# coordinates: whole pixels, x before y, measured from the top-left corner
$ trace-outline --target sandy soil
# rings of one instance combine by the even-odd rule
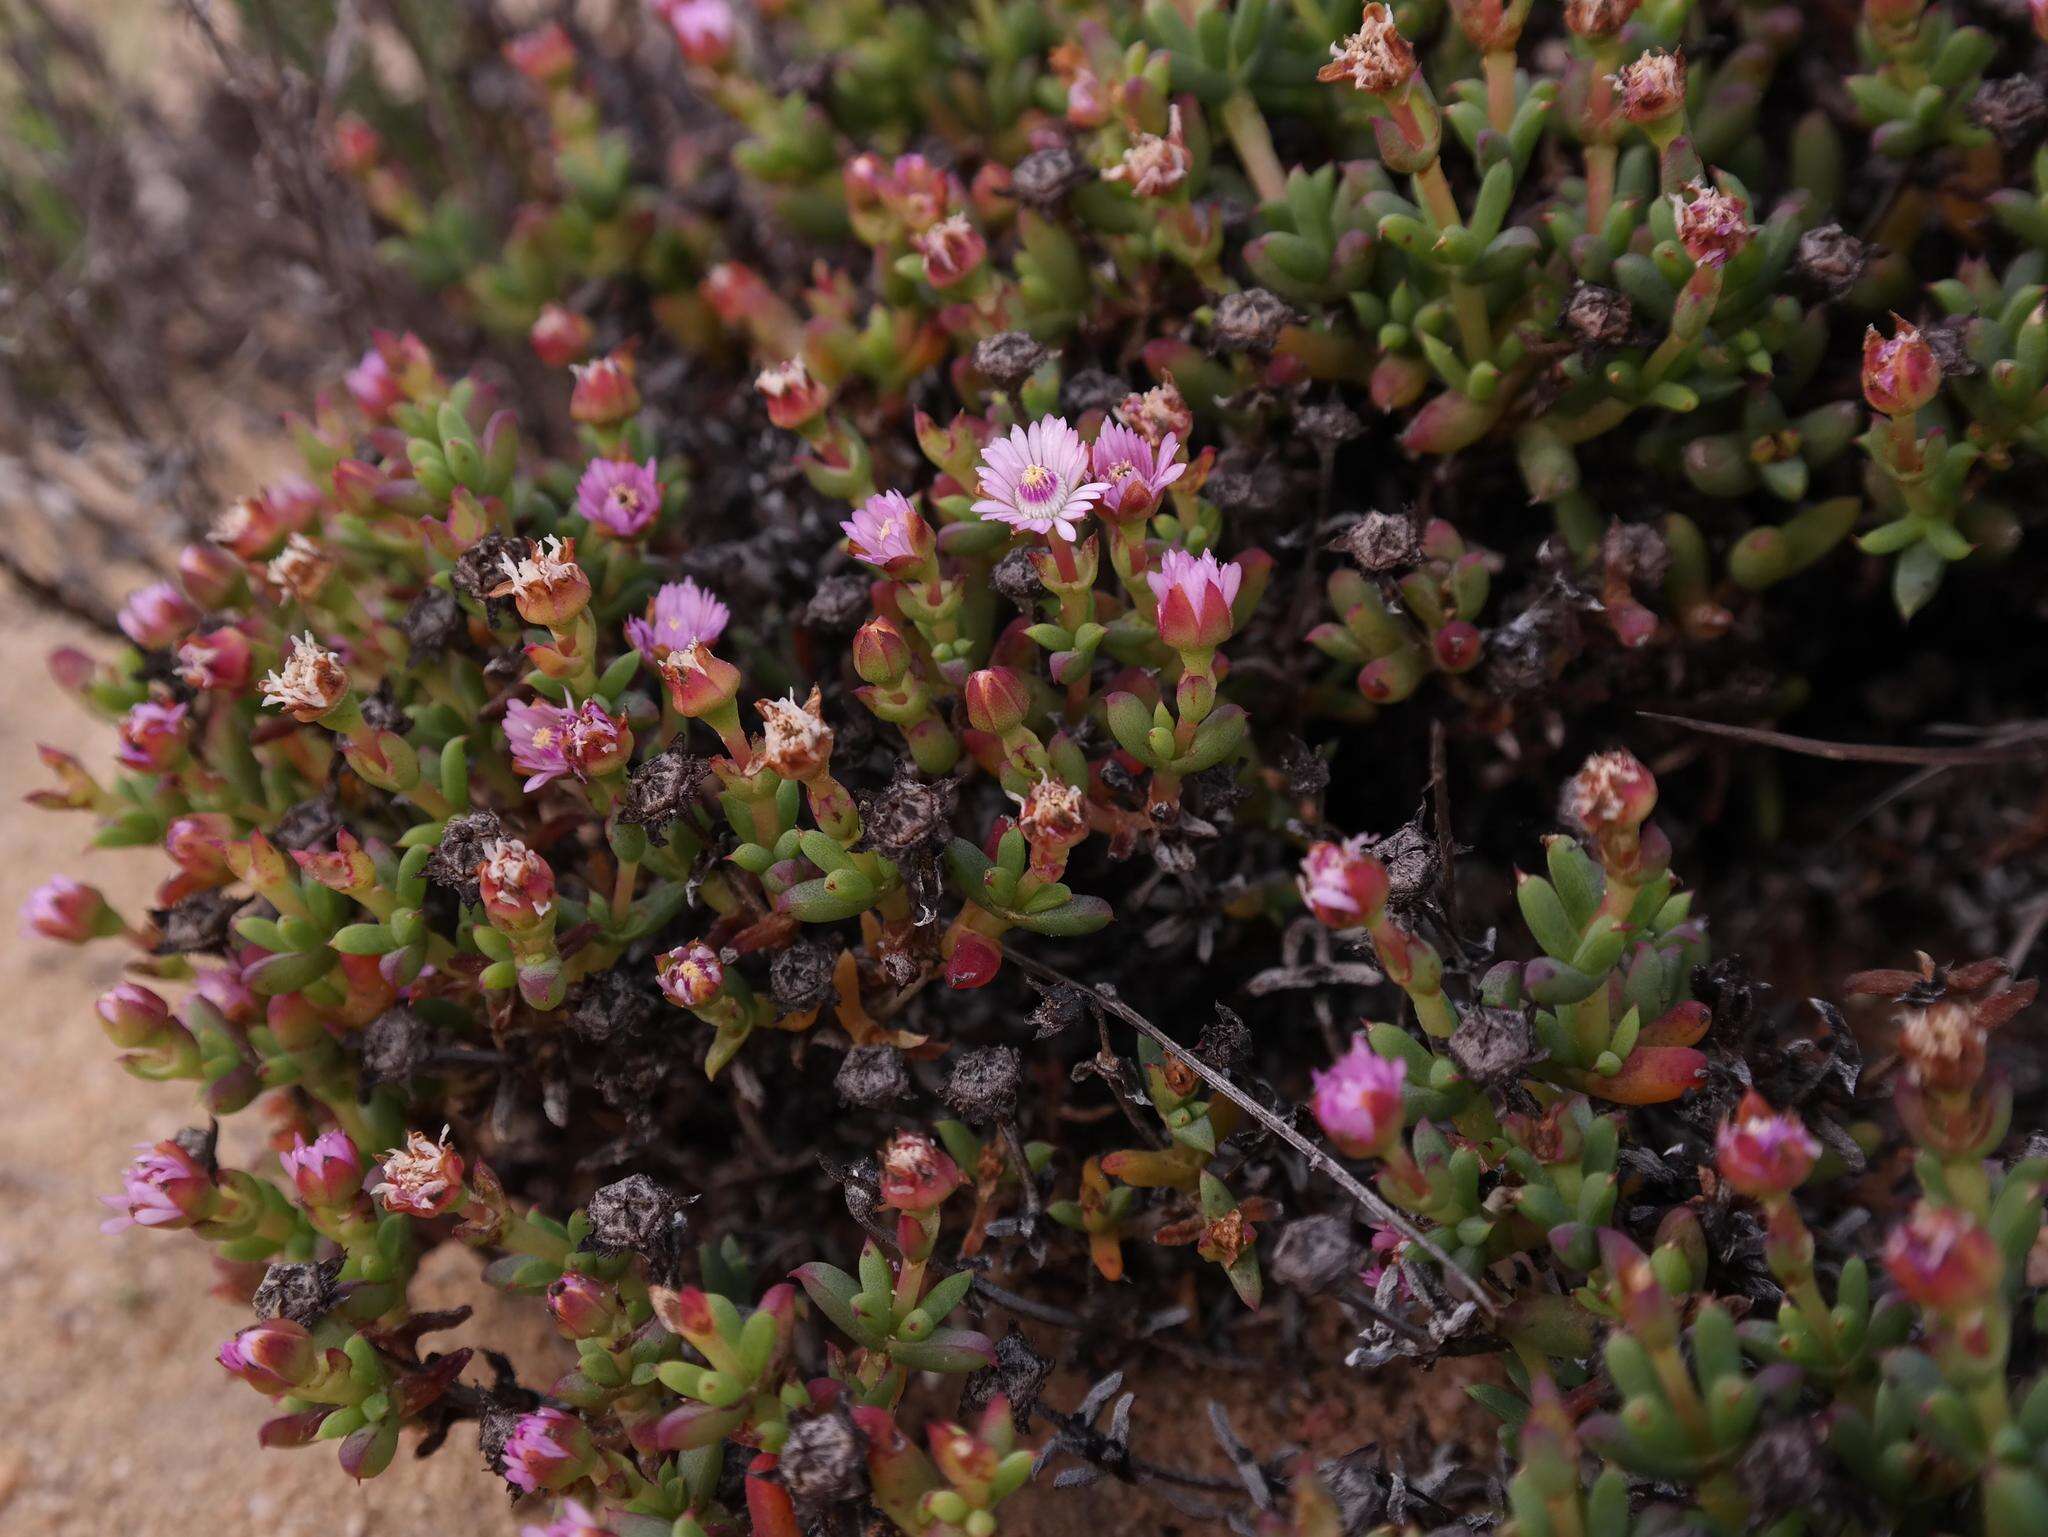
[[[381,1479],[352,1487],[324,1447],[266,1454],[254,1440],[269,1404],[223,1374],[212,1352],[249,1315],[215,1294],[207,1249],[184,1235],[98,1232],[98,1194],[113,1189],[130,1145],[162,1138],[192,1118],[190,1099],[178,1088],[144,1084],[121,1075],[90,1013],[93,997],[118,977],[119,955],[106,946],[77,950],[12,935],[0,950],[0,995],[20,1000],[0,1034],[0,1078],[13,1092],[0,1124],[0,1353],[0,1531],[91,1537],[335,1537],[513,1533],[519,1523],[478,1463],[473,1429],[460,1428],[439,1455],[422,1464],[403,1456]],[[40,665],[53,645],[103,646],[103,641],[0,586],[0,619],[15,663],[0,675],[0,780],[7,788],[0,912],[11,916],[45,873],[61,870],[97,884],[127,913],[144,907],[159,863],[147,854],[83,851],[89,820],[24,808],[17,797],[46,779],[34,749],[40,740],[104,762],[112,735],[62,694]],[[1248,1392],[1221,1373],[1179,1377],[1154,1369],[1142,1377],[1133,1438],[1142,1453],[1217,1471],[1222,1462],[1192,1402],[1215,1394],[1229,1402],[1238,1431],[1261,1448],[1289,1440],[1327,1456],[1375,1439],[1399,1443],[1473,1431],[1476,1417],[1449,1372],[1419,1381],[1394,1372],[1370,1384],[1326,1368],[1280,1401]],[[453,1248],[432,1256],[419,1286],[422,1306],[477,1303],[479,1318],[435,1343],[488,1340],[531,1365],[526,1380],[545,1383],[552,1349],[537,1310],[495,1297],[476,1282],[476,1257]],[[1201,1529],[1161,1507],[1108,1487],[1074,1493],[1028,1490],[1006,1512],[1005,1531],[1025,1537],[1076,1537],[1105,1521],[1161,1532]],[[1049,1398],[1071,1405],[1084,1389],[1083,1378],[1063,1372]]]

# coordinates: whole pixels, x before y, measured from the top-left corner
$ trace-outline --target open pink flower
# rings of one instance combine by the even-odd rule
[[[905,576],[919,568],[931,553],[933,534],[904,494],[891,490],[870,496],[841,527],[856,558],[893,576]]]
[[[1403,1124],[1402,1087],[1406,1077],[1406,1062],[1377,1056],[1363,1034],[1356,1036],[1349,1051],[1327,1070],[1313,1071],[1313,1112],[1324,1130],[1348,1156],[1363,1157],[1381,1153],[1399,1133]]]
[[[1179,548],[1166,550],[1158,569],[1145,576],[1158,604],[1157,623],[1161,639],[1179,651],[1211,650],[1229,638],[1233,628],[1232,607],[1242,583],[1242,568],[1235,562],[1219,563],[1212,552],[1204,550],[1198,558]]]
[[[1078,433],[1061,418],[1045,417],[1028,427],[1013,427],[1007,437],[991,441],[983,452],[978,486],[982,499],[973,503],[973,511],[1024,531],[1071,540],[1078,538],[1077,524],[1109,487],[1105,482],[1088,480],[1088,452]]]
[[[577,487],[577,508],[586,521],[620,538],[632,538],[650,526],[661,507],[662,495],[653,459],[643,464],[598,457],[587,466]]]
[[[1339,930],[1361,926],[1384,905],[1388,890],[1388,878],[1383,864],[1367,850],[1367,838],[1362,834],[1342,842],[1320,841],[1311,846],[1302,861],[1296,883],[1307,907],[1327,927]]]
[[[185,1228],[205,1218],[213,1203],[215,1189],[210,1174],[175,1140],[137,1144],[139,1155],[124,1172],[122,1193],[101,1197],[102,1203],[120,1214],[102,1221],[101,1230],[106,1233],[120,1232],[132,1226]]]
[[[714,645],[723,633],[731,617],[727,606],[709,591],[687,577],[679,583],[663,584],[651,602],[645,618],[628,619],[625,626],[627,638],[650,663],[667,654],[684,652],[694,644]]]
[[[565,755],[572,712],[545,700],[514,700],[507,707],[503,722],[515,767],[529,776],[521,787],[529,794],[571,771]]]
[[[1104,426],[1091,449],[1092,473],[1108,487],[1100,508],[1101,515],[1123,521],[1149,516],[1159,503],[1166,489],[1184,475],[1188,466],[1178,458],[1181,444],[1173,432],[1167,430],[1156,445],[1131,427],[1113,422]]]
[[[692,1009],[703,1006],[718,996],[724,981],[724,968],[717,951],[701,941],[694,941],[666,952],[657,959],[657,981],[665,997],[679,1007]]]

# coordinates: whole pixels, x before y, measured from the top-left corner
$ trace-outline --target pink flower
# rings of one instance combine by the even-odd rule
[[[905,1213],[920,1214],[936,1208],[966,1181],[961,1170],[939,1144],[923,1133],[904,1131],[893,1136],[881,1153],[879,1185],[881,1206]]]
[[[1122,521],[1147,517],[1158,505],[1166,489],[1184,475],[1188,466],[1179,460],[1180,442],[1171,430],[1167,430],[1156,444],[1129,426],[1113,423],[1104,425],[1091,449],[1092,473],[1108,486],[1100,510],[1102,515]]]
[[[520,1537],[615,1537],[610,1529],[601,1525],[598,1517],[582,1504],[572,1499],[563,1502],[550,1522],[545,1525],[529,1524],[522,1528]]]
[[[724,981],[723,965],[716,951],[702,942],[693,942],[668,951],[657,959],[657,980],[665,997],[679,1007],[691,1009],[702,1007],[718,996]]]
[[[1296,884],[1306,904],[1317,919],[1334,930],[1362,926],[1384,907],[1389,883],[1385,868],[1367,849],[1367,837],[1360,835],[1340,843],[1325,841],[1314,843],[1302,860]]]
[[[193,813],[173,819],[166,829],[164,848],[173,863],[183,872],[203,881],[226,882],[232,874],[226,858],[227,845],[234,835],[232,819],[221,813]]]
[[[593,1454],[588,1433],[573,1415],[549,1407],[523,1414],[504,1444],[502,1455],[504,1475],[510,1483],[529,1493],[564,1487],[581,1477]]]
[[[572,711],[544,700],[514,700],[506,708],[504,727],[515,767],[529,776],[521,787],[529,794],[570,771],[565,752]]]
[[[912,247],[922,256],[924,276],[935,288],[944,289],[958,284],[980,267],[987,253],[987,241],[964,214],[953,214],[911,238]]]
[[[1403,1125],[1402,1086],[1406,1077],[1406,1062],[1376,1056],[1364,1035],[1355,1036],[1351,1049],[1327,1070],[1313,1071],[1313,1112],[1324,1130],[1349,1157],[1367,1157],[1383,1152],[1398,1135]]]
[[[572,366],[573,385],[570,416],[577,422],[601,428],[618,426],[636,414],[641,404],[633,355],[629,350],[618,349],[602,358]]]
[[[990,442],[982,455],[978,488],[983,498],[972,505],[974,511],[1028,532],[1074,540],[1079,536],[1076,524],[1109,487],[1105,482],[1088,480],[1088,454],[1079,436],[1062,418],[1046,417],[1028,427],[1013,427],[1008,436]]]
[[[1242,569],[1236,562],[1219,563],[1212,552],[1206,550],[1198,557],[1189,555],[1184,549],[1167,549],[1157,571],[1147,573],[1146,580],[1158,604],[1157,621],[1160,636],[1167,645],[1181,651],[1211,650],[1230,637],[1233,627],[1231,609],[1241,585]]]
[[[1175,105],[1169,108],[1168,131],[1164,136],[1141,132],[1124,152],[1118,164],[1102,172],[1103,180],[1126,182],[1135,195],[1146,198],[1160,197],[1185,181],[1192,162],[1185,140],[1180,109]]]
[[[811,375],[800,355],[762,370],[755,378],[756,391],[762,396],[771,422],[783,430],[797,430],[814,420],[822,413],[830,398],[830,391]]]
[[[643,465],[601,457],[590,462],[577,487],[577,510],[588,522],[624,539],[644,532],[661,509],[662,495],[653,459]]]
[[[1733,1116],[1721,1125],[1717,1140],[1717,1165],[1722,1178],[1739,1193],[1755,1200],[1787,1195],[1805,1180],[1822,1149],[1795,1114],[1778,1114],[1753,1088],[1742,1097]]]
[[[198,617],[198,611],[177,586],[166,580],[144,586],[129,595],[118,616],[119,627],[135,644],[146,649],[167,649],[192,627]]]
[[[566,1271],[547,1288],[547,1306],[561,1334],[573,1340],[610,1337],[624,1320],[615,1290],[607,1284],[581,1272]]]
[[[81,944],[99,936],[112,915],[101,891],[60,874],[47,880],[30,895],[20,910],[22,933],[66,943]]]
[[[224,625],[218,628],[190,635],[176,652],[177,670],[182,681],[195,690],[238,692],[248,684],[252,668],[252,650],[247,636],[236,626]]]
[[[1738,254],[1749,244],[1755,233],[1743,201],[1695,179],[1686,189],[1687,195],[1673,194],[1672,200],[1679,241],[1696,264],[1702,267],[1719,267]]]
[[[515,838],[486,843],[477,875],[482,903],[492,921],[501,927],[517,930],[536,926],[552,912],[555,883],[551,868],[543,857]]]
[[[735,20],[729,0],[665,0],[661,8],[685,59],[696,65],[715,68],[731,56],[735,31]]]
[[[1874,326],[1866,328],[1862,359],[1862,382],[1865,398],[1874,410],[1893,416],[1911,416],[1934,399],[1942,383],[1942,370],[1932,348],[1917,328],[1894,314],[1894,336],[1886,340]]]
[[[381,350],[373,346],[345,376],[345,386],[354,403],[373,421],[382,422],[405,397],[403,386]]]
[[[361,1194],[364,1172],[360,1153],[351,1139],[340,1129],[329,1129],[309,1144],[295,1134],[292,1148],[278,1155],[302,1202],[311,1208],[346,1205]]]
[[[207,1217],[214,1200],[214,1184],[211,1175],[175,1139],[153,1144],[136,1144],[140,1156],[123,1172],[123,1193],[101,1197],[102,1203],[120,1214],[102,1221],[101,1232],[116,1233],[133,1226],[186,1228]]]
[[[202,972],[195,983],[193,996],[214,1008],[230,1023],[248,1023],[260,1013],[258,999],[243,977],[239,966],[232,965],[210,968]]]
[[[684,652],[694,644],[715,645],[731,618],[727,606],[709,591],[687,577],[679,583],[664,584],[651,601],[646,618],[627,620],[625,628],[628,639],[649,662],[657,662],[664,654]]]
[[[923,566],[933,549],[933,534],[904,494],[891,490],[872,495],[856,510],[852,519],[839,524],[856,558],[892,576],[905,577]]]
[[[283,1318],[266,1320],[243,1329],[220,1346],[216,1357],[223,1367],[267,1396],[280,1397],[308,1381],[320,1365],[320,1353],[304,1326]]]
[[[110,1040],[126,1049],[140,1048],[155,1040],[169,1023],[169,1009],[163,998],[151,990],[133,982],[123,981],[111,988],[97,1000],[96,1011]]]
[[[1894,1282],[1915,1304],[1938,1312],[1957,1313],[1990,1300],[2000,1285],[2004,1266],[1996,1241],[1982,1225],[1960,1208],[1933,1206],[1924,1201],[1917,1205],[1909,1221],[1891,1232],[1884,1248],[1883,1260]]]
[[[560,304],[550,303],[544,306],[529,331],[529,342],[538,358],[549,367],[565,367],[583,359],[587,355],[593,329],[588,319]]]
[[[116,758],[123,766],[141,771],[158,772],[170,769],[184,757],[189,737],[189,708],[186,704],[144,700],[131,708],[119,726]]]
[[[417,1131],[408,1132],[405,1146],[387,1152],[383,1158],[381,1181],[371,1188],[371,1194],[381,1201],[386,1210],[424,1217],[436,1217],[456,1206],[463,1199],[463,1160],[447,1143],[446,1129],[438,1143]]]

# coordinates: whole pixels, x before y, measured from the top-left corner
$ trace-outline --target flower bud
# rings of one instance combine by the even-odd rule
[[[1384,1154],[1399,1136],[1404,1124],[1402,1089],[1407,1074],[1404,1060],[1382,1058],[1372,1051],[1364,1034],[1355,1036],[1350,1050],[1327,1070],[1312,1071],[1312,1108],[1320,1126],[1347,1156],[1362,1158]]]
[[[136,983],[123,981],[102,995],[95,1007],[110,1042],[127,1051],[146,1047],[161,1034],[169,1022],[169,1009],[165,1001],[153,991]]]
[[[216,1358],[223,1367],[268,1397],[282,1397],[309,1381],[320,1365],[320,1353],[303,1325],[277,1317],[247,1327],[221,1345]]]
[[[231,1023],[249,1023],[260,1013],[256,996],[245,980],[239,966],[212,967],[202,972],[195,983],[194,996],[205,1001]]]
[[[304,1205],[310,1209],[340,1207],[352,1204],[361,1195],[364,1172],[360,1153],[351,1139],[340,1129],[329,1129],[309,1144],[295,1134],[292,1148],[280,1154],[280,1161]]]
[[[1885,340],[1874,326],[1866,328],[1862,358],[1862,385],[1865,397],[1874,410],[1893,417],[1909,417],[1932,401],[1940,390],[1943,374],[1934,352],[1919,329],[1894,314],[1894,336]]]
[[[1697,180],[1689,184],[1685,195],[1673,194],[1672,199],[1679,241],[1697,266],[1718,268],[1744,250],[1756,233],[1742,200]]]
[[[892,686],[908,675],[913,658],[908,642],[895,624],[885,617],[878,617],[864,624],[854,637],[851,649],[856,672],[866,683],[880,687]]]
[[[502,582],[487,593],[491,598],[510,596],[524,622],[557,630],[568,627],[588,605],[592,591],[589,579],[575,559],[575,541],[548,536],[529,545],[524,556],[505,555],[501,558]]]
[[[597,1456],[588,1432],[577,1417],[551,1407],[523,1414],[508,1437],[502,1451],[503,1472],[508,1482],[526,1493],[565,1488],[582,1478]]]
[[[198,620],[198,611],[175,584],[159,580],[130,593],[117,616],[120,629],[137,645],[146,649],[158,650],[170,648]]]
[[[329,158],[336,171],[345,176],[358,176],[374,167],[383,151],[381,137],[369,123],[353,112],[344,112],[335,119],[329,150]]]
[[[570,1340],[605,1339],[616,1333],[625,1319],[614,1288],[595,1278],[576,1271],[566,1271],[547,1288],[547,1305],[559,1331]]]
[[[1722,1179],[1740,1194],[1760,1201],[1790,1195],[1807,1177],[1822,1149],[1795,1114],[1777,1114],[1753,1088],[1744,1095],[1732,1116],[1721,1125],[1717,1140],[1717,1166]]]
[[[784,430],[796,430],[817,419],[823,412],[830,399],[830,391],[812,376],[802,357],[793,357],[784,362],[760,371],[755,380],[756,389],[763,399],[771,422]]]
[[[733,51],[736,26],[730,0],[667,0],[661,8],[683,56],[689,63],[704,68],[716,69],[728,61]]]
[[[737,668],[719,658],[704,643],[690,643],[680,650],[671,650],[661,657],[658,666],[672,703],[680,714],[693,719],[702,718],[729,704],[737,697],[743,680]]]
[[[252,647],[246,634],[235,625],[224,625],[189,636],[177,650],[176,659],[179,678],[194,690],[239,693],[249,684],[253,663]]]
[[[209,1216],[216,1199],[212,1174],[175,1138],[155,1144],[138,1144],[139,1157],[123,1172],[123,1193],[101,1197],[101,1202],[119,1214],[101,1222],[102,1232],[115,1233],[132,1226],[187,1228]]]
[[[264,496],[244,496],[230,504],[215,521],[208,534],[209,541],[243,560],[254,560],[267,557],[291,531],[272,503]]]
[[[600,428],[620,426],[640,410],[641,398],[635,379],[635,364],[630,350],[618,349],[601,359],[571,366],[574,380],[571,402],[571,417],[577,422]]]
[[[1939,1313],[1961,1313],[1992,1300],[2002,1282],[2003,1262],[1991,1233],[1960,1208],[1934,1206],[1924,1201],[1918,1204],[1909,1220],[1892,1231],[1884,1247],[1884,1263],[1894,1282],[1914,1304]]]
[[[1313,844],[1301,862],[1296,885],[1311,913],[1326,926],[1340,930],[1359,926],[1374,920],[1384,908],[1390,883],[1383,864],[1367,850],[1367,837],[1360,835],[1343,842],[1321,841]]]
[[[292,640],[292,649],[282,669],[266,674],[262,684],[263,702],[285,711],[304,724],[313,722],[340,704],[348,695],[350,678],[338,655],[319,647],[310,630]]]
[[[529,342],[536,356],[549,367],[562,368],[581,361],[587,356],[593,334],[591,322],[585,317],[558,303],[545,304],[529,330]]]
[[[671,1003],[686,1009],[700,1008],[719,996],[724,984],[725,971],[717,952],[708,945],[698,941],[680,946],[665,953],[657,960],[657,981],[664,995]]]
[[[1031,710],[1031,695],[1022,678],[1007,667],[993,667],[974,672],[967,679],[964,692],[969,719],[975,729],[1001,738],[1022,727]]]
[[[1197,558],[1178,548],[1166,550],[1157,571],[1148,572],[1145,578],[1158,604],[1156,618],[1161,640],[1180,652],[1209,652],[1229,638],[1233,629],[1232,606],[1240,588],[1243,572],[1236,562],[1219,564],[1212,552],[1206,550]]]
[[[514,931],[535,927],[552,912],[555,884],[552,871],[546,860],[518,839],[502,839],[486,843],[476,876],[483,905],[493,924]]]
[[[381,1180],[370,1189],[386,1210],[426,1218],[437,1217],[458,1205],[464,1198],[464,1161],[448,1144],[445,1128],[439,1143],[416,1131],[409,1131],[404,1145],[383,1155]]]
[[[182,703],[166,703],[155,700],[143,700],[131,708],[118,727],[116,757],[123,766],[144,772],[163,772],[175,767],[186,755],[190,732],[189,707]]]
[[[924,275],[934,288],[947,289],[963,281],[981,266],[987,254],[987,243],[980,231],[963,214],[955,214],[934,224],[922,233],[912,237],[911,244],[922,258]]]
[[[32,893],[20,909],[22,932],[63,943],[82,944],[112,931],[110,925],[119,925],[100,890],[62,875],[51,877]]]
[[[242,567],[222,549],[211,543],[185,545],[178,557],[179,578],[186,591],[196,603],[204,607],[219,607],[230,601],[243,576]]]
[[[574,43],[559,24],[551,22],[518,34],[505,43],[503,50],[505,59],[522,75],[535,84],[550,85],[562,83],[573,74],[577,61]]]
[[[966,1181],[955,1163],[933,1139],[922,1133],[907,1131],[897,1133],[882,1150],[880,1161],[880,1203],[883,1207],[911,1214],[922,1214],[936,1208]]]

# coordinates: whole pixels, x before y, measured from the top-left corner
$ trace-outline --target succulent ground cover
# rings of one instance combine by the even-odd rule
[[[98,1020],[128,1071],[192,1095],[189,1126],[139,1151],[108,1219],[203,1238],[253,1312],[219,1361],[278,1407],[266,1445],[331,1447],[359,1480],[475,1421],[485,1462],[553,1537],[881,1532],[988,1537],[1025,1481],[1148,1483],[1192,1514],[1256,1533],[2048,1532],[2048,1380],[2041,1377],[2042,1064],[2018,971],[2048,915],[2040,794],[2041,560],[2028,541],[2048,345],[2037,146],[2048,121],[2032,15],[1873,2],[1857,17],[1744,4],[1087,5],[665,2],[643,14],[506,31],[485,6],[410,41],[432,88],[421,112],[327,42],[320,192],[377,226],[381,281],[438,299],[445,336],[392,326],[289,421],[301,469],[241,496],[119,615],[120,655],[52,659],[79,700],[120,724],[113,766],[50,754],[38,805],[85,814],[100,845],[160,848],[172,867],[147,914],[57,876],[23,913],[37,935],[133,951]],[[1304,1321],[1337,1317],[1355,1370],[1484,1355],[1495,1441],[1316,1461],[1215,1428],[1238,1478],[1192,1476],[1131,1445],[1118,1371],[1071,1405],[1041,1391],[1054,1358],[1119,1363],[1164,1340],[1282,1378]],[[431,1344],[457,1317],[408,1305],[419,1256],[444,1243],[479,1250],[483,1281],[544,1306],[566,1344],[552,1380]],[[217,1123],[241,1112],[268,1126],[262,1158],[225,1160]],[[1861,761],[1919,773],[1886,795]]]

